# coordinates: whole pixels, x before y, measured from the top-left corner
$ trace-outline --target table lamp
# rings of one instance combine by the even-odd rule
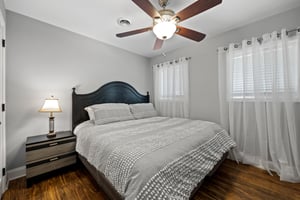
[[[49,134],[48,132],[47,137],[55,137],[56,135],[56,133],[54,131],[54,119],[53,112],[62,112],[62,111],[58,103],[58,99],[57,99],[52,96],[49,98],[45,99],[44,105],[42,107],[39,111],[40,112],[48,112],[50,113],[49,120]]]

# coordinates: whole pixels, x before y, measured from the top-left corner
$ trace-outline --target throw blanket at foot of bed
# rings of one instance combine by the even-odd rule
[[[176,118],[154,117],[140,120],[133,120],[97,126],[93,125],[84,126],[75,132],[77,135],[77,143],[76,150],[82,155],[94,166],[102,172],[124,198],[129,200],[138,199],[188,199],[192,191],[203,178],[207,175],[217,162],[221,159],[222,155],[236,145],[225,131],[215,123],[196,120],[192,120]]]
[[[170,163],[161,170],[151,178],[143,188],[136,199],[142,200],[151,199],[189,199],[190,195],[193,190],[197,185],[213,168],[221,158],[223,154],[227,152],[231,148],[235,146],[235,144],[225,131],[222,131],[209,141],[181,157],[177,159]]]

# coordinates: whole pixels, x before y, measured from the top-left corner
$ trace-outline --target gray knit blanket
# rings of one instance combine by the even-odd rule
[[[133,120],[97,126],[91,125],[81,128],[77,133],[77,141],[76,150],[88,160],[93,165],[104,174],[117,190],[126,199],[188,199],[192,191],[197,185],[211,170],[214,166],[221,158],[223,154],[235,146],[234,142],[228,135],[225,130],[221,129],[216,123],[197,120],[192,120],[176,118],[154,117],[140,120]]]

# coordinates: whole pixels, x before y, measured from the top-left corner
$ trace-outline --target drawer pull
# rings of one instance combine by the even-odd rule
[[[55,146],[59,144],[56,142],[54,143],[49,144],[50,148],[52,146]]]
[[[52,162],[59,159],[60,158],[57,157],[49,159],[50,162]]]

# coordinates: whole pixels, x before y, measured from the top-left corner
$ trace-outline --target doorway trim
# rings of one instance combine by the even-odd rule
[[[6,102],[5,98],[6,90],[5,92],[6,85],[5,87],[6,79],[5,77],[6,73],[5,64],[6,62],[5,49],[6,35],[5,37],[6,29],[6,25],[4,15],[4,14],[1,9],[0,12],[0,26],[1,44],[2,42],[0,49],[0,64],[1,86],[0,90],[1,90],[0,100],[1,104],[0,113],[1,117],[0,134],[0,149],[0,171],[1,180],[0,187],[0,197],[1,197],[7,188],[7,182],[6,161],[6,126],[5,128],[6,123],[5,119],[6,111],[5,112]]]

